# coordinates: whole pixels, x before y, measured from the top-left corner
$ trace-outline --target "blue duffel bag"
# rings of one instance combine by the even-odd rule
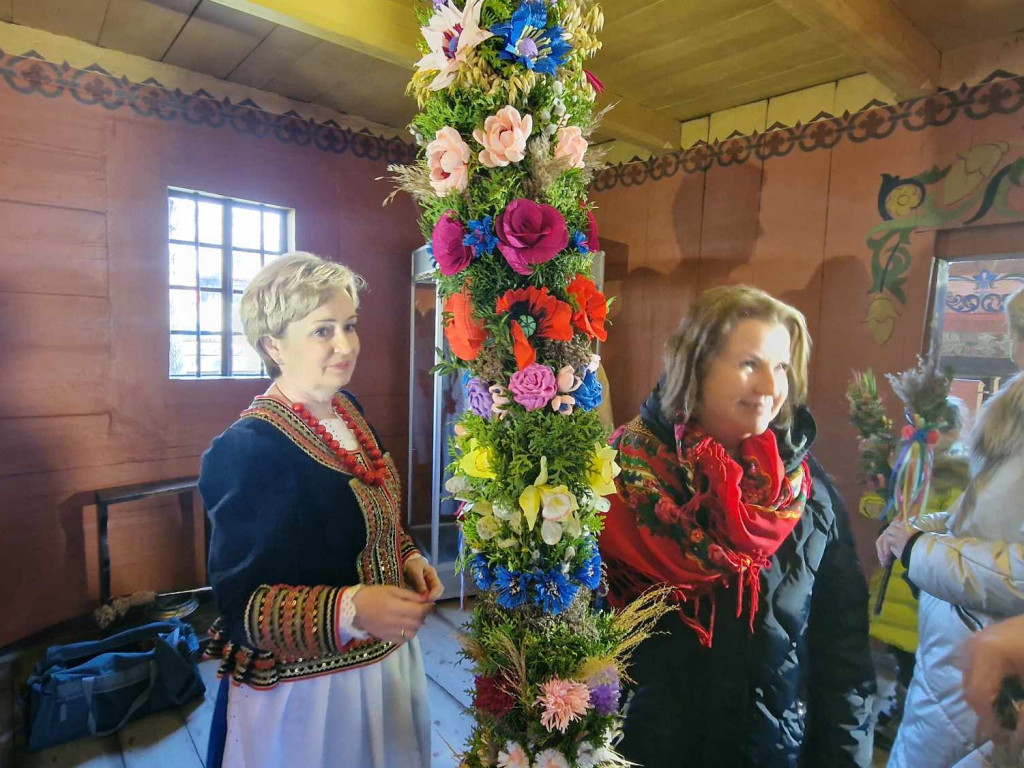
[[[26,720],[29,732],[29,749],[34,751],[85,736],[102,736],[112,734],[129,722],[149,714],[181,705],[204,694],[205,688],[198,671],[199,643],[192,627],[178,619],[139,626],[101,640],[50,647],[40,661],[28,681]]]

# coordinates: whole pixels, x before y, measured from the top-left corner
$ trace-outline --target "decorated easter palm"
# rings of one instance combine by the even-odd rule
[[[602,581],[597,539],[618,467],[596,410],[602,398],[593,344],[606,340],[607,301],[590,277],[591,263],[600,245],[586,190],[600,157],[588,145],[600,83],[582,67],[597,49],[603,14],[593,0],[434,0],[418,6],[423,55],[408,90],[420,106],[410,128],[423,150],[417,165],[390,168],[397,186],[413,195],[421,207],[421,227],[436,263],[449,353],[440,352],[439,372],[461,372],[469,407],[457,423],[447,490],[463,503],[460,524],[465,545],[459,562],[482,590],[463,648],[475,671],[474,730],[460,759],[465,766],[564,768],[622,765],[613,748],[626,655],[645,635],[664,608],[651,596],[619,614],[595,610],[595,595]]]

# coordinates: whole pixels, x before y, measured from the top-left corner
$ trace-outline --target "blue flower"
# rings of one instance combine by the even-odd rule
[[[561,571],[557,568],[547,572],[539,570],[534,571],[533,575],[534,587],[534,602],[543,608],[545,612],[557,616],[571,604],[578,590],[578,586],[571,583]]]
[[[463,240],[463,245],[473,247],[476,257],[492,253],[500,241],[493,232],[492,216],[486,216],[481,219],[467,222],[468,233]]]
[[[584,254],[591,253],[588,244],[588,236],[583,232],[577,229],[573,234],[573,242],[579,253]]]
[[[523,0],[508,23],[494,25],[490,32],[505,39],[500,55],[502,59],[515,61],[528,69],[554,76],[558,66],[564,65],[571,46],[565,39],[565,31],[557,25],[547,29],[547,5],[545,0]]]
[[[602,401],[603,397],[603,388],[595,373],[588,370],[585,375],[580,386],[572,393],[576,403],[576,406],[586,411],[592,410],[598,407]]]
[[[529,572],[513,572],[500,565],[494,570],[494,579],[491,586],[497,593],[497,603],[508,610],[517,608],[525,603],[528,597],[530,584],[534,576]]]
[[[573,579],[585,587],[592,590],[597,589],[600,583],[601,571],[601,557],[599,552],[595,549],[589,559],[572,573]]]
[[[490,569],[487,558],[481,554],[477,554],[470,564],[470,569],[475,582],[481,590],[489,590],[494,582],[495,576],[494,572]]]

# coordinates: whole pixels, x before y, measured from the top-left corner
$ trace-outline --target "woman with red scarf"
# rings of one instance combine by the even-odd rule
[[[810,451],[816,424],[805,406],[810,341],[802,314],[754,287],[731,286],[709,290],[695,301],[665,351],[665,374],[637,417],[612,435],[622,469],[601,540],[612,605],[620,606],[654,585],[669,584],[675,608],[634,655],[621,754],[645,768],[682,765],[732,767],[869,766],[871,761],[871,707],[876,685],[868,647],[867,592],[839,496]]]

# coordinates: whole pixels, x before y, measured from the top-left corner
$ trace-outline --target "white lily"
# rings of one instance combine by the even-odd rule
[[[420,28],[430,50],[416,65],[419,71],[439,70],[429,87],[432,91],[441,90],[452,83],[458,69],[466,59],[467,52],[491,36],[491,32],[481,28],[479,24],[483,0],[466,0],[464,8],[460,11],[451,2],[438,7],[427,26]]]

